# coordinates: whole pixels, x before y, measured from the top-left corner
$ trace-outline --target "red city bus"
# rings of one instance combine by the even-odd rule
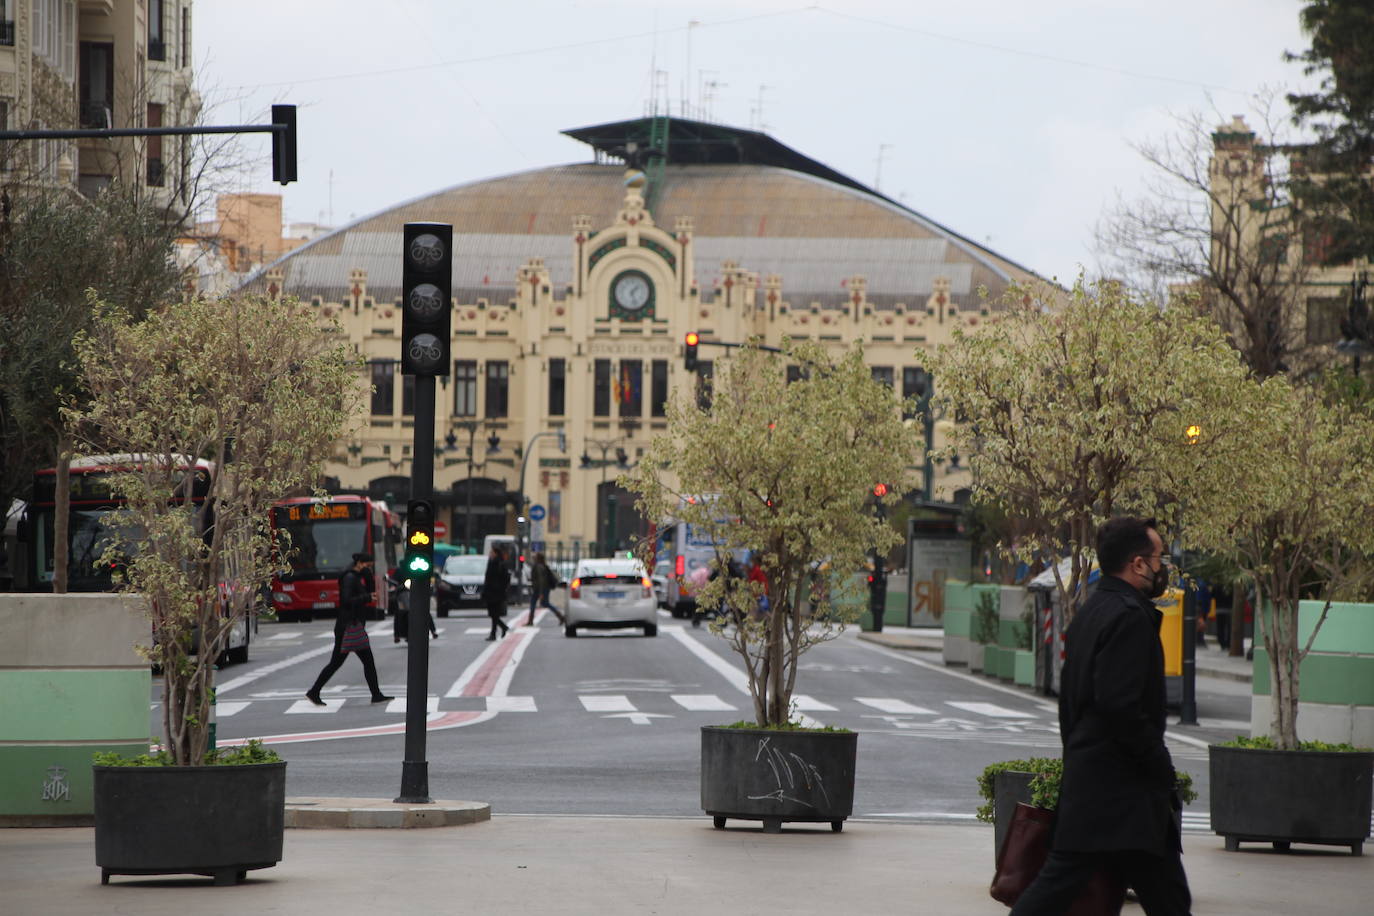
[[[355,495],[336,495],[322,500],[306,497],[281,500],[270,510],[272,529],[288,533],[291,553],[288,559],[290,571],[274,577],[271,587],[272,603],[279,620],[309,621],[318,613],[338,613],[338,577],[351,566],[353,553],[366,552],[374,558],[374,590],[368,605],[370,618],[384,618],[388,608],[385,574],[396,566],[401,534],[400,518],[383,503]]]

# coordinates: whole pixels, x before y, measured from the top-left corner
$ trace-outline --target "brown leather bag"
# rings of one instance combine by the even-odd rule
[[[1011,823],[998,853],[995,874],[990,889],[991,897],[1011,907],[1037,876],[1047,858],[1054,811],[1018,802]],[[1109,873],[1098,871],[1090,880],[1065,916],[1095,916],[1120,914],[1126,888],[1121,881]]]

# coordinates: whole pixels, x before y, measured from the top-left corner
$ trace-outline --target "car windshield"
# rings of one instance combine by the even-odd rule
[[[446,575],[461,576],[484,575],[487,562],[485,557],[473,555],[465,556],[451,556],[445,562],[442,572]]]
[[[602,578],[613,575],[617,577],[628,578],[636,578],[645,576],[641,565],[637,560],[613,559],[584,559],[579,564],[576,575],[580,578]]]

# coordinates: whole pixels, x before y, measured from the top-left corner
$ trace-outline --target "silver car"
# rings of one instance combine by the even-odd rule
[[[447,558],[436,581],[435,594],[437,608],[439,617],[447,617],[451,609],[486,607],[481,594],[488,558],[478,555],[454,555]]]
[[[642,564],[635,558],[580,559],[569,586],[565,630],[566,637],[575,637],[579,627],[605,629],[635,627],[642,628],[645,636],[657,636],[657,605],[652,582]]]

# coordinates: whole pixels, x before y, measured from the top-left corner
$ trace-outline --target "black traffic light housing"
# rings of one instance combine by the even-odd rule
[[[272,177],[274,181],[284,185],[297,180],[297,129],[296,106],[291,104],[278,104],[271,107],[273,125],[285,125],[285,131],[276,130],[272,131]]]
[[[449,376],[450,355],[452,278],[452,225],[417,221],[405,224],[403,229],[402,310],[402,374],[419,376]]]
[[[409,500],[407,506],[407,534],[405,555],[402,566],[402,574],[404,578],[426,578],[433,573],[434,517],[433,503],[429,500]]]
[[[684,348],[684,367],[686,371],[693,372],[697,369],[698,361],[698,354],[699,334],[696,332],[688,332],[685,337]]]

